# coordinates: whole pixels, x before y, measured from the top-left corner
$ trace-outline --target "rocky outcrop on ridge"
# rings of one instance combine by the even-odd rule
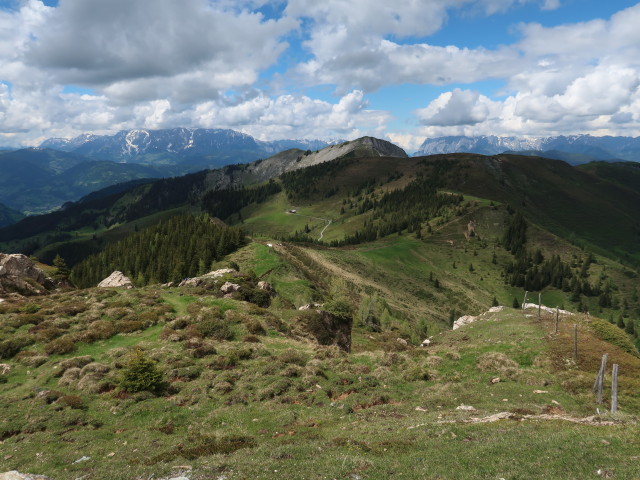
[[[133,285],[130,279],[123,274],[122,272],[118,271],[114,271],[111,275],[100,282],[97,286],[103,288],[117,287],[121,287],[129,289],[133,288]]]
[[[54,283],[30,258],[22,254],[6,254],[0,253],[0,294],[7,293],[18,293],[24,295],[41,295],[54,288]]]

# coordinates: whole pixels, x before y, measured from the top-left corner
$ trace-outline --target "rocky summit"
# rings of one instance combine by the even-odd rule
[[[36,266],[30,258],[22,254],[8,254],[0,253],[0,295],[10,293],[19,293],[25,295],[37,295],[42,294],[54,287],[53,283],[43,270]]]

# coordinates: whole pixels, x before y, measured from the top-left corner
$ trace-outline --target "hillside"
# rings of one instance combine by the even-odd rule
[[[0,334],[22,339],[17,353],[7,354],[8,340],[1,341],[3,369],[0,379],[0,435],[4,469],[49,475],[51,479],[103,478],[106,471],[112,479],[231,476],[241,478],[326,478],[414,476],[417,468],[443,479],[474,478],[591,478],[598,470],[620,479],[637,477],[638,426],[634,418],[640,410],[637,377],[640,372],[640,360],[599,337],[618,328],[589,316],[562,316],[558,334],[553,334],[554,316],[545,314],[538,322],[535,310],[494,309],[466,327],[433,336],[428,347],[416,347],[396,333],[384,336],[354,327],[352,353],[320,344],[305,326],[317,313],[290,310],[274,303],[267,309],[234,299],[218,298],[217,289],[225,280],[247,282],[247,278],[222,278],[210,286],[127,290],[91,289],[3,303]],[[610,362],[620,364],[620,413],[600,413],[609,409],[610,379],[607,375],[604,404],[596,405],[591,389],[601,354],[606,351]],[[573,358],[573,325],[577,324],[580,337],[578,359]],[[238,252],[257,268],[267,267],[263,260]],[[152,383],[131,383],[142,378]]]
[[[20,212],[10,208],[0,203],[0,228],[13,224],[21,220],[25,216]]]
[[[330,161],[341,155],[381,155],[389,153],[401,156],[407,156],[402,150],[385,141],[365,138],[325,149],[315,153],[296,150],[289,150],[264,160],[242,165],[232,165],[215,170],[210,170],[164,180],[115,193],[113,189],[108,189],[109,195],[100,194],[99,202],[95,196],[86,197],[92,201],[81,201],[65,207],[64,211],[54,212],[48,215],[29,218],[5,230],[0,229],[0,250],[35,253],[47,260],[52,260],[55,253],[44,254],[37,250],[43,246],[67,240],[76,235],[92,238],[94,234],[118,224],[134,221],[141,218],[179,207],[199,209],[205,192],[223,190],[263,182],[290,170],[295,170],[307,166]],[[85,178],[78,174],[78,183],[85,185],[89,183]],[[143,166],[120,164],[124,168],[148,168]],[[69,256],[65,250],[65,259]]]
[[[185,173],[189,169],[159,168],[140,165],[130,165],[117,163],[110,161],[95,161],[74,153],[68,153],[47,149],[26,149],[0,154],[0,167],[3,172],[0,182],[0,201],[16,210],[32,214],[44,213],[60,207],[64,203],[76,200],[92,192],[114,184],[134,179],[166,177]]]

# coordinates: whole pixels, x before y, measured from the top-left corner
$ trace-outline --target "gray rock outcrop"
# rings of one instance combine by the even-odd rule
[[[0,253],[0,293],[16,292],[25,295],[41,295],[54,288],[53,281],[38,267],[34,263],[30,258],[22,254],[6,254]]]
[[[0,473],[0,480],[50,480],[49,477],[44,476],[40,475],[28,474],[24,474],[17,471],[7,471],[9,472]]]
[[[97,286],[102,288],[119,287],[130,289],[134,287],[130,279],[123,274],[122,272],[118,271],[114,271],[110,276],[100,282]]]

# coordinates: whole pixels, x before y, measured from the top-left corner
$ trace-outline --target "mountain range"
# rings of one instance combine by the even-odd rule
[[[579,135],[529,138],[521,137],[488,135],[490,136],[450,136],[431,138],[426,139],[415,154],[416,156],[460,152],[477,153],[487,155],[493,155],[507,152],[514,153],[539,156],[563,160],[573,164],[587,163],[594,160],[614,161],[612,160],[640,161],[640,137],[624,137]]]
[[[214,166],[221,166],[232,163],[242,163],[268,157],[286,149],[297,148],[304,150],[317,150],[325,147],[331,143],[318,140],[282,140],[270,142],[258,140],[249,135],[229,129],[201,129],[174,128],[170,129],[150,130],[141,129],[121,131],[113,135],[103,135],[83,134],[72,139],[52,138],[43,142],[40,147],[75,153],[95,159],[132,163],[177,165],[184,164]]]

